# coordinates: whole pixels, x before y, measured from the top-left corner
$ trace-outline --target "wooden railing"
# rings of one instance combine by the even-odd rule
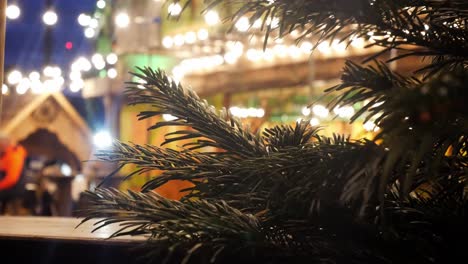
[[[4,216],[0,218],[0,263],[80,263],[84,264],[93,263],[110,263],[114,264],[123,263],[135,263],[135,249],[146,239],[143,237],[120,237],[109,239],[108,238],[119,226],[108,227],[92,232],[94,225],[90,222],[76,228],[82,219],[70,218],[25,217],[12,217]]]

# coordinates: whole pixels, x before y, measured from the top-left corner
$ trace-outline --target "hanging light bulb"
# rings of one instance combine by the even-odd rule
[[[95,54],[91,57],[91,61],[94,65],[97,69],[98,68],[97,65],[99,65],[104,64],[105,67],[105,63],[104,57],[101,54],[97,53]]]
[[[94,67],[98,70],[100,70],[104,69],[106,64],[104,60],[104,59],[100,60],[96,60],[95,62],[93,62]]]
[[[47,10],[42,17],[44,23],[48,26],[52,26],[56,24],[58,20],[58,17],[56,13],[52,10]]]
[[[321,105],[314,105],[312,109],[312,111],[316,116],[324,118],[328,116],[329,112],[329,111],[325,106]]]
[[[360,38],[356,37],[352,39],[351,46],[353,46],[355,48],[359,49],[363,49],[365,46],[365,42],[363,38]]]
[[[60,86],[62,86],[63,85],[65,81],[63,77],[59,76],[60,77],[54,77],[53,81],[59,85]]]
[[[303,53],[309,54],[312,50],[313,46],[313,44],[308,41],[303,41],[300,46],[300,50],[301,49]]]
[[[248,18],[246,17],[242,17],[236,22],[235,26],[238,31],[242,32],[246,32],[250,27],[250,23]]]
[[[72,71],[88,71],[90,70],[92,66],[88,59],[87,59],[84,57],[80,57],[71,65]]]
[[[89,27],[94,29],[98,27],[99,25],[99,23],[97,19],[96,18],[92,18],[89,23]]]
[[[6,9],[6,15],[8,19],[14,20],[18,18],[21,14],[21,10],[20,9],[17,5],[13,4],[10,4]]]
[[[342,118],[351,118],[354,114],[355,112],[353,107],[351,106],[346,106],[340,107],[338,106],[333,109],[333,110],[335,114]]]
[[[188,32],[184,35],[185,42],[189,44],[192,44],[196,42],[196,36],[195,32],[190,31]]]
[[[300,48],[295,45],[291,45],[286,49],[288,49],[288,53],[291,58],[294,59],[299,59],[301,58],[303,54]]]
[[[254,62],[258,61],[262,58],[261,53],[262,52],[260,52],[255,49],[249,49],[248,51],[247,49],[246,55],[247,59]]]
[[[179,3],[171,3],[168,7],[168,11],[169,15],[174,16],[179,16],[182,10],[182,8]]]
[[[267,61],[272,61],[274,58],[274,53],[272,49],[268,48],[263,51],[262,58]]]
[[[95,29],[94,29],[90,27],[89,27],[85,29],[84,34],[86,38],[93,38],[95,35]]]
[[[203,29],[201,29],[197,32],[197,36],[199,40],[207,40],[209,36],[208,30],[201,28]]]
[[[320,43],[317,47],[318,51],[325,55],[329,55],[331,52],[330,43],[328,41],[324,41]]]
[[[43,71],[43,74],[48,77],[57,77],[61,76],[61,69],[59,67],[55,66],[46,66]]]
[[[346,53],[346,43],[342,42],[341,42],[338,40],[334,40],[332,44],[332,46],[336,54],[341,55],[347,54]]]
[[[367,122],[363,124],[363,126],[366,131],[373,132],[377,132],[380,128],[372,121],[367,121]]]
[[[220,22],[219,14],[214,10],[209,10],[204,16],[205,21],[208,25],[212,26],[215,25]]]
[[[7,85],[5,84],[3,84],[2,87],[2,94],[4,95],[8,93],[9,89]]]
[[[30,87],[31,82],[30,81],[28,78],[23,78],[19,83],[16,88],[17,93],[20,94],[25,94]]]
[[[279,18],[275,17],[271,18],[272,17],[268,17],[266,21],[266,24],[270,26],[271,29],[274,29],[278,27],[279,23]]]
[[[29,79],[32,80],[40,79],[40,74],[38,72],[34,71],[29,74]]]
[[[90,16],[82,13],[82,14],[79,15],[77,19],[79,24],[84,27],[88,26],[90,24],[91,18]]]
[[[237,53],[230,51],[232,52],[227,52],[224,56],[224,60],[229,64],[233,64],[237,63],[237,62],[239,58],[238,54],[235,54]]]
[[[17,70],[14,70],[10,72],[7,78],[8,82],[11,84],[17,84],[21,81],[22,77],[22,73],[21,72]]]
[[[101,9],[105,8],[106,4],[107,3],[103,0],[99,0],[98,2],[97,0],[96,6]]]
[[[127,28],[130,23],[130,19],[127,13],[125,12],[119,12],[115,17],[115,24],[120,28]]]
[[[115,79],[117,76],[117,70],[114,68],[112,68],[107,71],[107,76],[112,79]]]
[[[278,44],[273,47],[273,51],[274,50],[276,56],[282,58],[286,57],[288,54],[288,49],[285,45],[281,44]]]
[[[38,79],[33,79],[35,80],[31,80],[31,86],[30,84],[31,92],[34,94],[39,94],[44,92],[44,88],[42,82]]]
[[[71,92],[75,92],[74,93],[79,91],[84,87],[84,83],[83,80],[79,79],[78,79],[76,80],[75,80],[70,83],[70,87],[69,87]]]
[[[183,45],[185,40],[184,41],[184,36],[180,34],[179,34],[175,36],[174,39],[174,44],[177,46],[181,46]]]
[[[43,74],[48,77],[52,77],[54,73],[53,73],[54,71],[52,66],[46,66],[43,70]]]
[[[162,45],[166,48],[171,48],[173,46],[174,42],[172,38],[168,36],[164,37],[162,41]]]
[[[118,56],[114,53],[111,53],[106,56],[106,60],[108,64],[112,65],[116,64],[118,60]]]
[[[312,118],[310,121],[310,125],[313,126],[318,126],[320,123],[319,119],[315,118]]]
[[[63,74],[62,73],[61,69],[57,66],[56,66],[51,70],[53,70],[52,75],[54,77],[59,77]]]
[[[111,134],[107,131],[103,130],[99,131],[93,136],[93,142],[96,147],[100,149],[104,149],[112,146],[112,138]]]
[[[48,79],[50,80],[45,80],[43,84],[43,92],[47,92],[50,93],[59,90],[58,86],[56,81],[52,80]]]
[[[255,21],[252,26],[252,27],[256,29],[260,29],[262,25],[263,22],[262,19],[258,18],[260,19],[255,20]]]
[[[78,71],[71,71],[69,75],[70,80],[74,81],[77,80],[81,80],[81,73]]]
[[[265,110],[261,108],[260,108],[256,110],[256,117],[260,118],[264,117],[265,113]]]

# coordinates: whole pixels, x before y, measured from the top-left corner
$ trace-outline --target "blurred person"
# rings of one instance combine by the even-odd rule
[[[24,189],[21,183],[23,178],[23,172],[27,155],[25,148],[15,142],[8,136],[0,132],[0,214],[4,214],[10,201],[16,202],[22,195],[24,191]],[[14,214],[18,209],[14,204],[13,209]]]

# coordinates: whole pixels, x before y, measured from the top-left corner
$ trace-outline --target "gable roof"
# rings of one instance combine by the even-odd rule
[[[62,93],[44,93],[46,94],[41,94],[27,102],[27,100],[20,101],[17,106],[12,108],[16,108],[16,114],[9,119],[1,121],[0,128],[1,130],[9,134],[15,127],[29,116],[45,102],[49,99],[53,99],[70,118],[70,121],[74,123],[77,127],[87,132],[91,132],[89,128],[84,120],[70,103]]]
[[[3,133],[7,134],[13,139],[17,141],[21,141],[39,129],[46,129],[57,135],[61,143],[70,149],[81,160],[88,159],[92,150],[91,137],[91,131],[84,120],[66,98],[62,93],[48,93],[39,95],[31,95],[20,98],[15,98],[15,96],[4,98],[2,118],[0,125],[0,129]]]

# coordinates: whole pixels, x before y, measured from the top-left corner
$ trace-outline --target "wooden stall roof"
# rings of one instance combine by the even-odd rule
[[[310,85],[313,80],[327,80],[339,78],[343,67],[346,60],[362,62],[367,56],[353,56],[355,57],[321,59],[317,59],[312,62],[307,61],[296,63],[275,65],[270,67],[252,68],[247,65],[238,68],[234,70],[213,72],[204,74],[196,74],[189,75],[184,78],[184,83],[191,86],[200,96],[207,96],[222,92],[223,93],[230,93],[268,89],[303,86]],[[406,74],[415,69],[418,65],[422,65],[421,58],[409,57],[394,63],[395,69],[402,74]],[[389,58],[388,56],[382,56],[378,58],[384,61]]]
[[[62,143],[69,149],[77,155],[80,160],[88,159],[92,148],[91,141],[91,131],[86,123],[62,93],[47,93],[38,95],[29,94],[4,96],[3,103],[0,127],[1,131],[9,135],[16,141],[20,141],[39,129],[46,129],[56,134]]]
[[[58,103],[62,110],[66,112],[71,121],[81,129],[86,130],[90,130],[83,119],[68,101],[62,93],[47,93],[39,95],[20,95],[10,99],[11,98],[4,99],[4,113],[2,116],[2,122],[0,125],[1,129],[7,132],[11,131],[16,126],[48,99],[53,99]]]

